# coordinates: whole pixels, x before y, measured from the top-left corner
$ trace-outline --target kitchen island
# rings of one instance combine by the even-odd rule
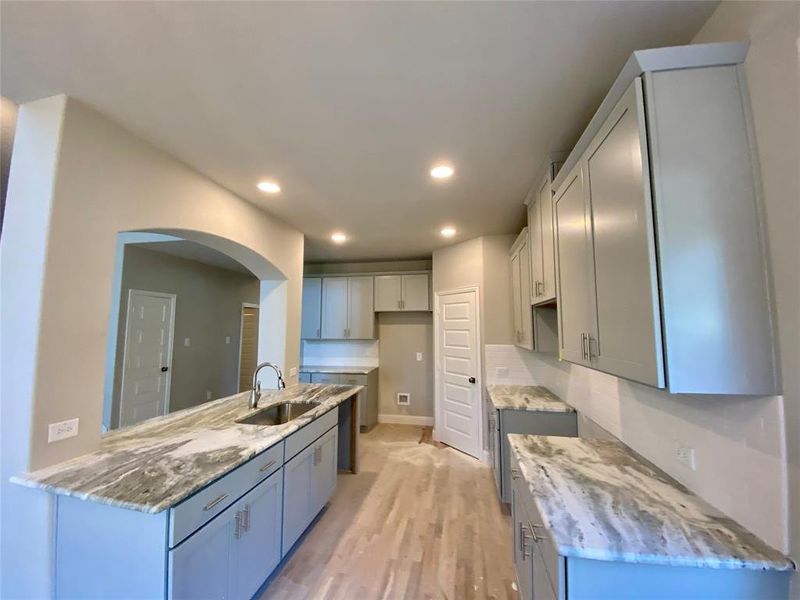
[[[330,499],[336,485],[338,467],[344,458],[352,471],[357,470],[358,408],[356,399],[361,386],[299,384],[283,390],[262,393],[259,409],[248,409],[248,393],[239,394],[109,433],[95,452],[13,479],[17,483],[56,494],[56,597],[107,598],[127,597],[162,598],[222,597],[251,598]],[[284,403],[314,405],[294,419],[275,425],[250,425],[236,422]],[[340,453],[339,436],[350,438]]]

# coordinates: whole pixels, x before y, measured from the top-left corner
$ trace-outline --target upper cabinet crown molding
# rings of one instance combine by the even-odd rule
[[[717,44],[635,52],[556,180],[555,211],[560,351],[563,359],[677,393],[767,395],[781,393],[776,363],[771,300],[766,262],[757,168],[746,88],[738,62],[745,60],[746,44]],[[619,93],[620,82],[627,82],[626,89]],[[645,68],[643,76],[630,75]]]
[[[560,188],[570,172],[579,160],[616,105],[636,78],[648,72],[653,73],[664,71],[740,64],[744,62],[750,42],[725,42],[724,43],[696,44],[634,51],[629,58],[607,94],[565,161],[558,176],[554,180],[554,189]]]

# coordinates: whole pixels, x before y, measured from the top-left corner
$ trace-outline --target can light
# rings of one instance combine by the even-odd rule
[[[331,240],[336,243],[339,244],[346,242],[348,238],[347,238],[346,234],[345,234],[341,232],[334,232],[331,236]]]
[[[446,179],[451,177],[454,173],[454,168],[449,165],[442,164],[440,165],[435,165],[430,171],[430,175],[435,179]]]
[[[280,186],[276,182],[272,181],[262,181],[257,184],[257,188],[263,192],[273,194],[280,192],[281,190]]]
[[[455,236],[456,232],[456,229],[452,227],[448,226],[443,228],[442,228],[440,232],[443,237],[449,238]]]

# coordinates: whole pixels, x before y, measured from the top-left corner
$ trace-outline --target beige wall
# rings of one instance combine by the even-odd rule
[[[483,322],[484,334],[484,344],[502,344],[513,343],[513,310],[511,284],[511,270],[508,252],[517,236],[513,235],[482,236],[483,262],[483,295],[486,308]]]
[[[789,547],[794,561],[800,564],[800,308],[800,247],[797,237],[800,223],[800,75],[800,2],[722,2],[695,38],[696,43],[748,39],[751,44],[744,67],[750,94],[761,172],[765,210],[768,254],[770,258],[773,282],[784,396],[783,402],[788,462]],[[796,574],[794,585],[794,596],[800,598],[800,583]]]
[[[303,234],[235,196],[81,103],[61,95],[20,106],[0,257],[2,268],[2,427],[2,575],[4,596],[50,596],[52,577],[52,504],[45,494],[7,484],[8,478],[25,470],[40,468],[96,449],[100,441],[105,357],[117,236],[120,231],[157,230],[200,242],[232,255],[262,279],[260,356],[290,367],[298,365],[303,252]],[[48,445],[47,424],[74,418],[80,419],[78,436]]]
[[[379,313],[378,320],[379,344],[379,384],[380,388],[379,415],[404,415],[433,417],[433,321],[431,312],[399,312],[397,313]],[[411,405],[407,407],[396,405],[396,395],[399,391],[411,393]],[[416,352],[422,352],[423,361],[416,361]]]
[[[176,294],[174,334],[169,405],[170,412],[191,407],[207,401],[207,392],[211,392],[213,400],[238,392],[238,361],[242,303],[259,303],[259,281],[253,276],[228,270],[136,246],[126,245],[124,252],[115,358],[113,403],[109,414],[111,427],[118,427],[119,407],[127,314],[127,300],[130,289]],[[190,338],[190,346],[186,347],[183,343],[184,338]],[[227,336],[231,343],[224,343]]]

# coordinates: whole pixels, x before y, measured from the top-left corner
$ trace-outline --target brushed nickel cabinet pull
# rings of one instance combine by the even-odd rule
[[[234,535],[235,539],[239,539],[241,535],[241,512],[237,511],[235,515],[235,522]]]
[[[212,500],[207,504],[206,504],[203,510],[206,511],[210,510],[216,506],[227,498],[229,494],[225,493]]]
[[[267,470],[271,467],[276,463],[276,460],[272,460],[267,463],[261,467],[260,466],[259,472],[263,472]]]
[[[250,505],[246,504],[243,511],[242,526],[242,531],[245,532],[249,531],[250,523]]]

